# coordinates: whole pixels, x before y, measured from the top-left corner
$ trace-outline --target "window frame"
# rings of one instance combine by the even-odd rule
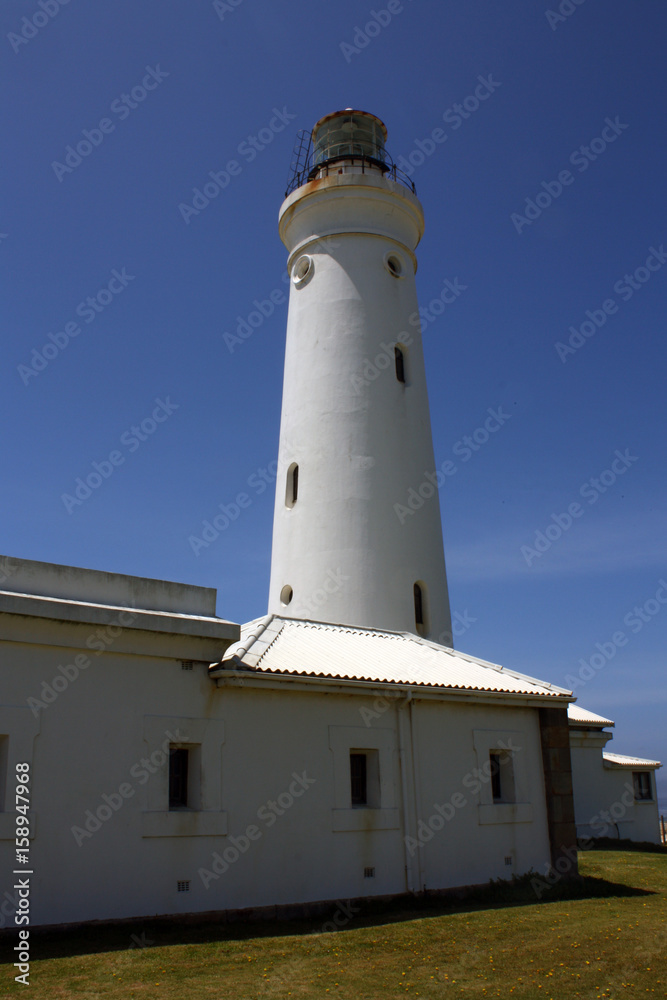
[[[632,775],[634,802],[650,802],[654,801],[653,790],[653,783],[651,779],[651,770],[633,770]],[[647,787],[643,788],[641,779],[645,779]],[[645,790],[648,794],[642,794]]]
[[[368,832],[372,830],[399,830],[400,818],[397,799],[398,777],[395,771],[397,748],[397,737],[395,729],[329,725],[329,747],[332,753],[333,799],[331,813],[331,832]],[[367,757],[367,805],[351,806],[350,753],[364,753]]]
[[[479,777],[477,795],[478,825],[514,823],[529,823],[533,821],[533,804],[530,799],[535,793],[535,785],[529,775],[529,758],[539,744],[539,735],[526,730],[473,729],[473,743]],[[490,761],[490,753],[508,753],[513,775],[513,800],[493,800]]]
[[[167,759],[137,791],[141,812],[141,836],[145,838],[227,836],[227,812],[223,809],[222,786],[222,757],[225,740],[225,724],[223,720],[177,716],[163,716],[145,715],[143,719],[144,756],[149,757],[158,749],[184,748],[189,750],[188,793],[188,808],[169,809],[169,768]]]

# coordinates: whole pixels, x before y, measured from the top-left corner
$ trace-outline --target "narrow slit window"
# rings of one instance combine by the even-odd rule
[[[287,473],[286,490],[286,496],[285,500],[287,508],[292,508],[296,503],[298,497],[299,467],[297,463],[292,463],[289,468]]]
[[[350,753],[351,804],[354,806],[359,805],[366,805],[368,800],[367,787],[367,759],[366,754],[360,753]]]
[[[414,583],[414,598],[415,622],[417,626],[424,626],[424,607],[423,592],[419,583]]]
[[[396,345],[394,349],[395,359],[395,366],[396,378],[400,383],[405,384],[405,364],[404,353],[400,346]]]
[[[500,753],[491,751],[489,755],[490,761],[492,798],[494,803],[502,802],[502,794],[500,762]]]
[[[184,809],[188,807],[188,781],[189,759],[189,750],[185,748],[171,748],[169,755],[169,810]]]

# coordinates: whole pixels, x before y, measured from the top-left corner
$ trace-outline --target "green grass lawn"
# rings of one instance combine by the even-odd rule
[[[538,998],[542,999],[667,997],[667,853],[599,850],[580,853],[580,870],[585,879],[576,885],[558,884],[538,901],[528,879],[514,886],[496,885],[464,901],[427,900],[389,908],[372,907],[351,919],[346,927],[335,933],[313,933],[323,922],[238,925],[207,924],[176,927],[157,922],[67,934],[32,935],[31,985],[23,996],[56,1000],[63,998],[177,998],[181,1000],[268,1000],[272,998],[359,1000],[467,997]],[[23,986],[14,983],[11,964],[3,968],[4,996],[20,995]]]

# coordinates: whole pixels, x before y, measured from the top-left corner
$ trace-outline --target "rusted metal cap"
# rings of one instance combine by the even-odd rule
[[[371,120],[381,128],[383,135],[385,141],[387,137],[387,129],[384,123],[376,116],[370,113],[357,109],[347,108],[329,114],[324,116],[317,121],[313,127],[313,137],[315,137],[319,129],[322,125],[339,116],[351,115],[362,116]]]

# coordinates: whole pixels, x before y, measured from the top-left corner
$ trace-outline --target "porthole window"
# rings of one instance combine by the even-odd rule
[[[285,503],[288,508],[293,508],[296,503],[298,495],[298,487],[299,467],[297,463],[292,463],[288,468],[286,480],[286,488]]]
[[[314,268],[313,259],[307,255],[302,255],[295,263],[292,270],[292,278],[295,285],[299,287],[305,284],[312,275]]]
[[[288,606],[292,600],[293,596],[293,590],[291,586],[285,585],[282,589],[280,595],[281,604],[284,606]]]
[[[384,259],[384,264],[386,268],[393,277],[398,278],[403,277],[404,267],[401,258],[395,253],[389,252]]]

